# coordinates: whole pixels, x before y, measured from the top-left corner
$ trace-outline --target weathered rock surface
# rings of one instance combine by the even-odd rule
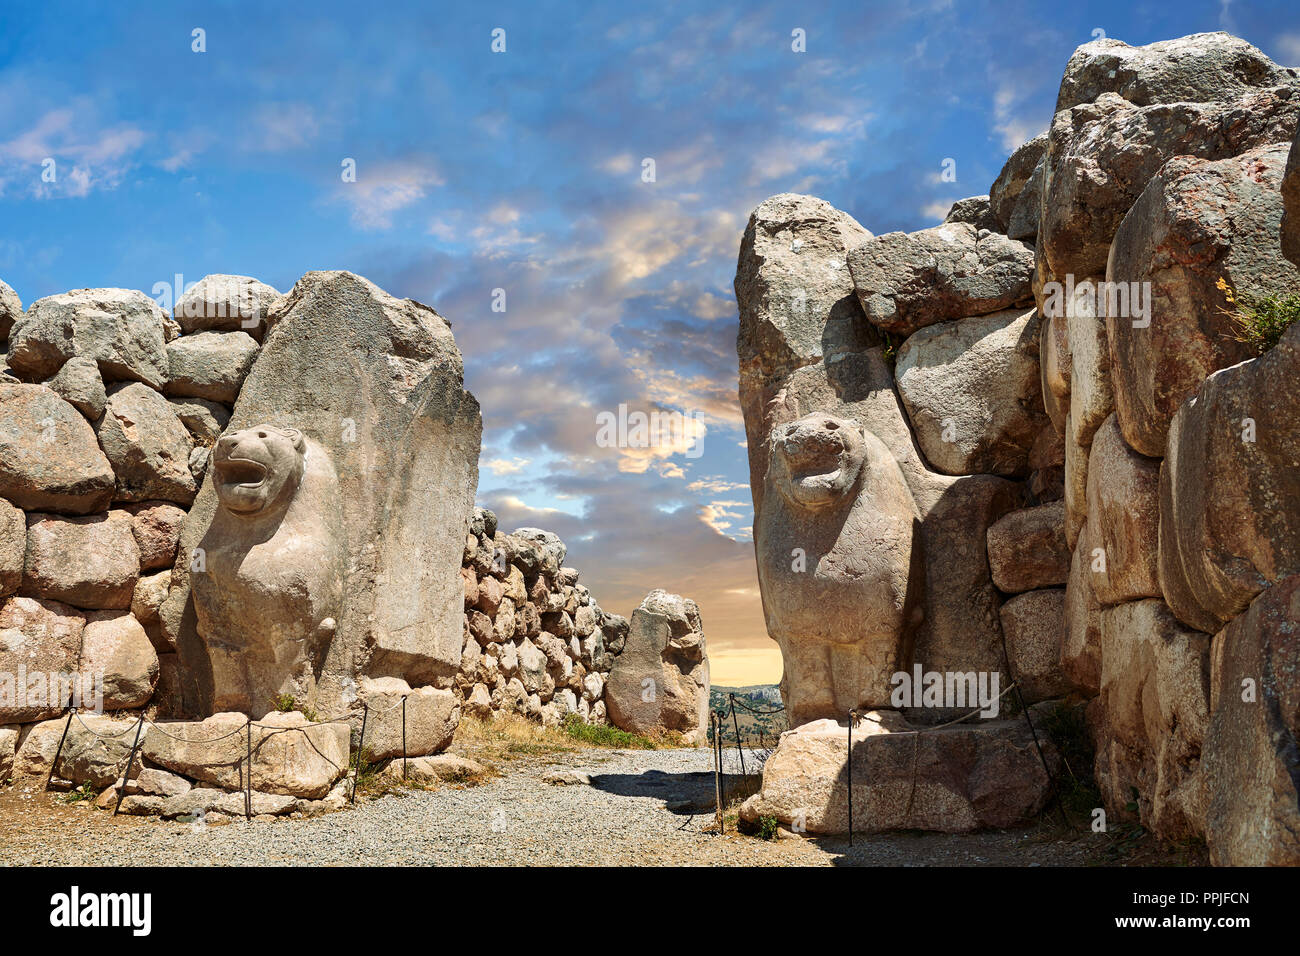
[[[990,525],[987,532],[987,541],[989,564],[994,584],[1005,593],[1017,593],[1064,584],[1069,573],[1070,551],[1066,544],[1064,503],[1058,501],[1010,512]]]
[[[96,442],[94,430],[74,408],[45,386],[0,383],[0,494],[19,507],[29,510],[46,510],[83,515],[105,509],[113,497],[114,471]]]
[[[1002,232],[1010,238],[1032,238],[1036,232],[1041,198],[1035,190],[1041,188],[1041,176],[1038,172],[1047,146],[1047,134],[1043,133],[1016,149],[1009,158],[990,189],[990,204],[997,223],[996,231]]]
[[[866,707],[888,706],[891,674],[906,666],[921,601],[921,555],[916,508],[904,477],[885,444],[854,422],[818,412],[773,430],[763,509],[755,522],[755,543],[768,632],[780,645],[785,666],[782,688],[793,725]],[[654,677],[654,647],[629,657],[627,648],[611,673],[612,717],[617,725],[628,708],[628,665],[645,668],[640,677]]]
[[[8,364],[20,375],[43,379],[55,374],[67,360],[80,355],[95,360],[105,381],[126,380],[141,382],[160,390],[167,380],[168,371],[164,332],[168,319],[155,302],[140,291],[119,289],[82,289],[43,298],[32,303],[23,317],[15,322],[9,336]]]
[[[124,508],[132,517],[132,530],[140,555],[141,570],[150,571],[171,567],[174,561],[181,528],[186,514],[182,508],[166,501],[147,501]]]
[[[1238,101],[1200,103],[1180,102],[1135,108],[1114,94],[1104,94],[1097,102],[1055,115],[1051,129],[1045,169],[1044,203],[1039,246],[1052,271],[1059,276],[1073,274],[1077,280],[1104,272],[1109,245],[1126,213],[1165,162],[1179,156],[1221,161],[1255,148],[1290,140],[1300,116],[1300,87],[1285,87],[1251,92]]]
[[[896,370],[898,390],[927,461],[937,470],[947,474],[992,473],[1002,475],[1022,475],[1028,472],[1028,453],[1035,437],[1049,421],[1043,409],[1039,362],[1039,321],[1036,311],[1021,312],[1015,310],[932,325],[909,337],[899,349]]]
[[[847,254],[856,295],[868,320],[881,330],[906,336],[936,322],[1002,311],[1028,302],[1032,296],[1030,285],[1034,256],[1033,247],[994,232],[981,231],[969,223],[949,223],[910,234],[898,232],[871,238],[858,238]]]
[[[1065,419],[1070,407],[1070,383],[1072,368],[1066,316],[1054,317],[1049,315],[1041,319],[1039,336],[1041,388],[1045,410],[1058,434],[1065,435]]]
[[[344,706],[345,684],[359,675],[396,676],[416,685],[454,676],[462,649],[463,588],[459,574],[476,481],[481,422],[476,401],[464,390],[462,362],[447,321],[425,305],[391,297],[367,281],[344,271],[305,274],[276,311],[277,318],[241,391],[227,431],[269,422],[296,428],[327,452],[337,475],[342,506],[343,553],[350,556],[343,591],[345,598],[321,671],[319,711],[336,712]],[[194,677],[186,692],[200,713],[213,692],[201,674],[205,651],[187,611],[190,573],[184,557],[204,538],[218,508],[214,481],[206,480],[184,527],[172,588],[161,617],[177,636],[178,649]]]
[[[1114,92],[1138,106],[1156,103],[1205,102],[1236,98],[1254,89],[1285,84],[1294,80],[1294,73],[1277,65],[1258,49],[1244,40],[1224,32],[1196,34],[1136,47],[1112,38],[1100,38],[1077,48],[1067,64],[1058,95],[1057,112],[1095,100],[1104,92]]]
[[[1093,577],[1093,591],[1102,605],[1113,605],[1148,597],[1161,597],[1157,568],[1158,537],[1160,520],[1159,503],[1160,462],[1135,453],[1125,444],[1115,416],[1111,415],[1096,433],[1090,450],[1087,475],[1088,523],[1092,547],[1104,549],[1103,569]]]
[[[1284,209],[1281,225],[1281,245],[1284,256],[1294,264],[1300,266],[1300,151],[1295,143],[1300,142],[1300,128],[1298,128],[1290,150],[1282,184],[1283,205]]]
[[[188,506],[194,499],[196,485],[188,464],[193,444],[188,431],[181,423],[161,394],[141,384],[133,383],[116,386],[109,391],[106,412],[96,427],[99,443],[112,466],[116,477],[115,501],[132,502],[160,499]]]
[[[404,781],[410,784],[429,786],[444,782],[457,783],[482,777],[489,772],[486,767],[474,760],[454,754],[446,753],[429,756],[413,757],[403,761],[400,757],[392,762],[385,768],[383,775],[393,781]]]
[[[398,678],[361,678],[358,689],[360,699],[369,705],[369,719],[367,723],[365,748],[378,760],[402,757],[404,752],[410,758],[438,753],[448,746],[459,722],[460,708],[453,691],[426,687],[414,689]],[[406,698],[404,724],[402,700]],[[405,747],[402,739],[405,727]]]
[[[919,733],[895,712],[875,711],[863,715],[853,729],[853,829],[856,834],[911,829],[963,832],[982,828],[1013,826],[1032,818],[1046,803],[1051,786],[1023,719],[998,720]],[[848,725],[825,718],[785,733],[764,767],[762,790],[742,804],[741,818],[753,822],[770,815],[784,825],[816,834],[848,833]],[[1060,762],[1049,743],[1044,749],[1053,765]]]
[[[13,325],[23,316],[24,312],[21,300],[15,291],[6,283],[0,280],[0,341],[7,340]]]
[[[131,518],[125,511],[115,510],[105,514],[82,517],[67,517],[33,512],[28,515],[27,544],[22,591],[25,595],[60,601],[77,607],[97,609],[128,609],[139,572],[139,554],[131,528]]]
[[[1095,778],[1111,813],[1120,813],[1131,800],[1137,802],[1142,823],[1165,839],[1185,839],[1203,834],[1205,815],[1199,764],[1209,718],[1210,636],[1183,628],[1161,601],[1150,598],[1101,611],[1101,689],[1089,712],[1096,749]]]
[[[1025,699],[1031,703],[1066,695],[1072,686],[1060,667],[1065,635],[1065,591],[1061,588],[1048,588],[1015,595],[1007,600],[1000,609],[1000,619],[1005,638],[1012,675]]]
[[[14,765],[15,779],[26,778],[43,786],[56,754],[60,753],[54,774],[76,786],[88,783],[99,789],[119,780],[125,771],[133,740],[136,721],[80,712],[69,724],[66,717],[45,721],[31,728],[18,751]],[[142,771],[138,756],[131,769],[132,776]],[[58,748],[66,727],[68,733],[61,752]]]
[[[1169,423],[1177,409],[1210,373],[1252,357],[1251,348],[1237,339],[1218,282],[1256,293],[1282,293],[1300,286],[1300,272],[1280,255],[1281,178],[1287,155],[1286,145],[1274,145],[1215,163],[1183,158],[1170,161],[1143,191],[1116,235],[1107,272],[1108,282],[1151,282],[1150,327],[1135,327],[1131,319],[1107,317],[1117,413],[1125,439],[1135,450],[1151,457],[1164,456]]]
[[[87,613],[82,639],[80,670],[83,687],[102,681],[104,710],[117,710],[144,706],[151,698],[159,678],[159,663],[157,655],[143,627],[130,612],[96,611]]]
[[[1268,585],[1300,571],[1300,477],[1295,466],[1300,459],[1300,433],[1295,384],[1300,373],[1300,326],[1291,326],[1276,347],[1260,358],[1214,373],[1175,414],[1160,475],[1159,582],[1170,607],[1181,620],[1199,629],[1214,633],[1244,609]]]
[[[0,597],[5,597],[17,591],[21,584],[25,560],[26,546],[26,520],[24,512],[0,498]]]
[[[634,612],[627,642],[609,675],[604,695],[610,721],[620,729],[643,734],[666,731],[679,732],[687,745],[700,745],[706,740],[709,693],[709,665],[699,612],[693,601],[659,590],[651,591]]]
[[[1203,749],[1207,839],[1212,864],[1233,866],[1300,865],[1300,673],[1300,628],[1300,576],[1293,575],[1269,588],[1213,639],[1211,715]]]
[[[53,718],[63,710],[74,689],[70,680],[77,672],[85,618],[73,608],[57,602],[13,595],[0,604],[0,724],[38,721]]]
[[[224,405],[198,398],[174,399],[168,400],[173,412],[190,433],[196,447],[208,448],[214,445],[229,421],[230,412]]]
[[[761,203],[751,215],[741,246],[734,291],[741,308],[741,329],[738,346],[741,356],[742,394],[747,386],[761,389],[764,380],[845,352],[857,351],[877,344],[875,333],[862,323],[845,257],[849,245],[870,238],[871,234],[849,216],[824,201],[813,197],[787,193],[774,196]]]
[[[263,339],[268,319],[283,303],[284,296],[272,287],[250,277],[216,274],[205,277],[187,290],[174,307],[174,317],[186,334],[207,331],[243,331],[259,341]]]
[[[105,410],[107,398],[104,384],[97,362],[88,356],[75,356],[66,362],[58,372],[45,383],[53,391],[78,410],[92,423],[97,421]]]
[[[167,395],[196,397],[219,402],[233,402],[238,397],[241,386],[252,366],[259,349],[258,342],[242,331],[231,332],[202,332],[178,338],[167,345],[170,375],[166,389]]]
[[[297,712],[267,714],[252,727],[252,784],[255,791],[316,799],[324,798],[347,770],[350,731],[347,723],[314,724]],[[245,714],[219,713],[200,722],[171,722],[148,727],[140,750],[148,761],[189,778],[228,790],[240,790],[248,745]]]
[[[1101,684],[1101,607],[1095,595],[1092,544],[1089,530],[1086,523],[1078,538],[1073,554],[1065,594],[1064,613],[1066,630],[1061,657],[1061,666],[1064,676],[1085,695],[1094,696],[1099,693]]]

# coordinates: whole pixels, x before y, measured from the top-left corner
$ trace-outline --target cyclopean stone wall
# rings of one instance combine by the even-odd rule
[[[463,645],[454,687],[464,713],[487,720],[497,714],[519,714],[549,726],[558,726],[570,712],[593,724],[606,723],[605,684],[614,659],[624,649],[629,627],[627,619],[602,610],[579,580],[579,571],[564,564],[568,549],[554,533],[526,527],[507,534],[498,529],[496,516],[491,510],[475,508],[465,540],[460,576],[464,594]]]
[[[845,561],[819,562],[835,535],[821,532],[805,544],[807,574],[774,574],[800,542],[771,533],[771,460],[790,423],[820,413],[883,441],[912,493],[923,562],[910,590],[923,590],[909,660],[930,672],[1003,670],[1003,642],[1011,672],[1030,701],[1083,700],[1096,749],[1095,773],[1109,820],[1137,818],[1166,839],[1204,837],[1216,864],[1300,863],[1300,678],[1293,636],[1300,613],[1300,485],[1295,466],[1300,449],[1300,327],[1262,356],[1237,339],[1224,286],[1257,295],[1300,293],[1300,145],[1300,78],[1245,42],[1219,32],[1137,47],[1106,38],[1082,46],[1069,58],[1050,130],[1014,152],[986,196],[960,201],[940,227],[877,237],[822,199],[786,194],[767,199],[751,216],[738,261],[740,393],[748,433],[759,570],[769,630],[782,646],[787,675],[822,674],[827,693],[801,719],[824,718],[771,760],[754,812],[786,818],[799,806],[833,830],[843,795],[823,777],[843,772],[842,731],[820,726],[846,717],[841,684],[855,679],[840,661],[877,640],[832,600],[818,629],[788,626],[786,608],[823,599]],[[874,787],[887,777],[890,718],[875,717],[854,760],[876,758]],[[1141,299],[1071,297],[1077,286],[1100,281]],[[856,560],[877,571],[896,559],[865,537]],[[849,515],[854,496],[873,492],[855,484],[826,513]],[[813,442],[796,449],[806,480],[818,470]],[[961,821],[896,818],[896,825],[962,828]],[[938,708],[904,713],[915,724],[949,716]],[[873,685],[859,679],[860,707],[879,705]],[[1032,795],[1012,794],[1022,814],[1038,807]],[[972,797],[951,781],[953,807]]]
[[[140,291],[78,290],[23,304],[0,283],[0,330],[7,350],[0,378],[0,780],[48,774],[74,677],[102,678],[103,714],[74,721],[58,774],[76,784],[101,785],[110,762],[124,763],[115,735],[144,713],[184,738],[207,734],[202,720],[260,728],[292,723],[295,733],[270,734],[262,750],[293,749],[281,736],[333,756],[298,783],[266,782],[265,792],[303,800],[324,800],[342,776],[364,705],[376,712],[366,748],[387,754],[394,746],[393,702],[405,698],[412,754],[445,748],[460,716],[454,685],[462,650],[461,560],[476,486],[481,423],[477,403],[463,387],[463,367],[448,321],[426,305],[396,298],[346,271],[305,275],[287,295],[247,277],[210,276],[186,291],[170,316]],[[147,767],[203,783],[189,768],[203,757],[169,752],[165,734],[151,723],[142,748]],[[79,706],[94,709],[93,679]],[[179,796],[142,790],[141,797]]]

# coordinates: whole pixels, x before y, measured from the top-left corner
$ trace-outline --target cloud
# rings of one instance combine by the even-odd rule
[[[531,463],[532,459],[515,457],[509,460],[499,458],[481,462],[482,466],[493,472],[494,475],[503,476],[516,475],[520,473]]]
[[[362,158],[357,161],[356,182],[341,182],[335,193],[336,198],[350,206],[352,222],[362,229],[386,229],[392,227],[392,215],[424,198],[429,189],[445,185],[445,180],[429,161],[392,161],[369,166]]]
[[[114,189],[138,162],[137,153],[150,137],[146,132],[131,124],[98,125],[95,106],[84,96],[66,106],[47,110],[27,129],[6,142],[0,142],[0,194],[10,186],[25,182],[25,193],[37,198],[84,197],[96,189]]]
[[[265,103],[255,110],[252,117],[248,134],[242,140],[243,145],[252,150],[275,153],[301,149],[312,144],[318,137],[323,126],[313,106],[299,102]]]

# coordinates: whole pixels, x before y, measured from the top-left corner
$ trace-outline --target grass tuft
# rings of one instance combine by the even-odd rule
[[[1232,320],[1235,334],[1233,338],[1252,347],[1257,355],[1262,355],[1276,346],[1287,329],[1300,318],[1300,294],[1294,293],[1284,295],[1258,294],[1234,289],[1221,277],[1215,285],[1224,293],[1230,308],[1219,310]]]

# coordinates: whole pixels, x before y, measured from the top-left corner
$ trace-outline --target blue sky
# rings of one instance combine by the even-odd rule
[[[1136,44],[1219,28],[1243,36],[1286,65],[1300,64],[1300,13],[1293,4],[1229,2],[1067,4],[962,2],[673,4],[588,3],[18,4],[4,0],[0,31],[0,274],[26,302],[74,287],[152,288],[217,272],[253,275],[285,291],[308,269],[352,269],[392,292],[432,304],[451,320],[486,422],[479,500],[497,509],[506,528],[533,523],[559,532],[601,605],[626,614],[653,586],[678,590],[700,601],[719,682],[779,677],[779,659],[764,635],[749,537],[752,517],[736,388],[736,311],[731,289],[739,240],[750,210],[774,192],[811,192],[848,211],[874,233],[934,225],[955,199],[986,192],[1011,149],[1047,127],[1065,60],[1097,31]],[[666,446],[653,453],[597,447],[595,415],[619,406],[690,414],[706,429],[698,459]],[[806,53],[792,52],[792,30],[806,31]],[[940,180],[944,159],[956,161],[957,182]],[[491,52],[493,29],[505,29],[505,53]],[[493,289],[506,290],[506,312],[492,311]],[[44,159],[54,158],[57,182],[41,180]],[[344,160],[356,161],[356,182],[341,181]],[[655,182],[641,181],[644,158],[655,160]],[[205,30],[206,53],[192,51],[194,29]]]

